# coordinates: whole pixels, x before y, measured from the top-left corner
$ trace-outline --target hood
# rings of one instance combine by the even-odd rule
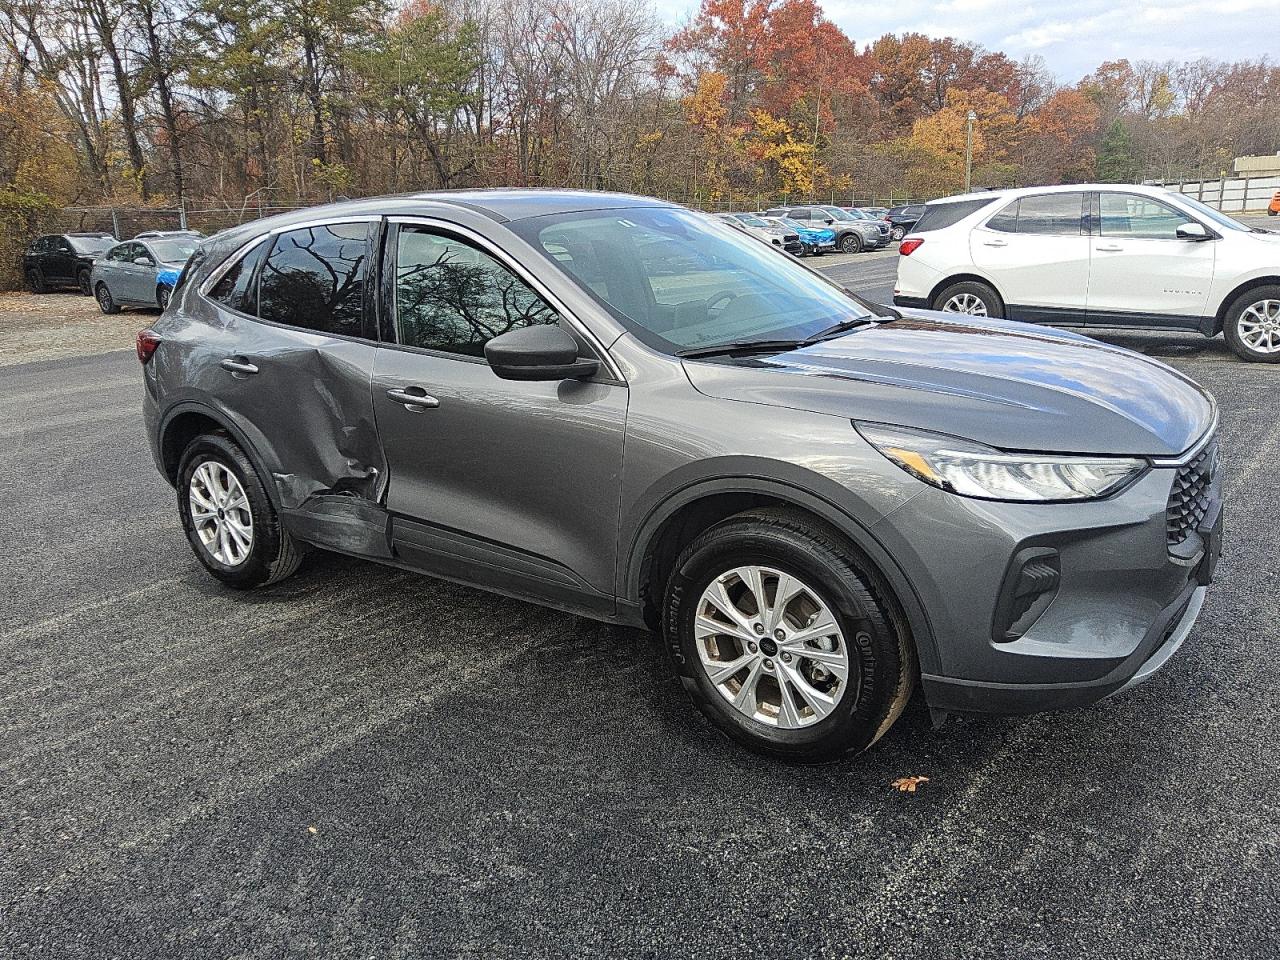
[[[1071,333],[1004,321],[956,320],[947,315],[923,312],[858,330],[814,346],[772,355],[685,362],[693,386],[705,395],[943,432],[1007,450],[1090,454],[1176,456],[1191,447],[1214,422],[1214,401],[1198,384],[1163,363]]]

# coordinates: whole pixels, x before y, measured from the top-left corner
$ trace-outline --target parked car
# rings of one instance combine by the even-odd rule
[[[888,221],[864,212],[855,208],[837,208],[854,219],[875,225],[879,235],[879,241],[876,248],[887,246],[891,239],[891,228]]]
[[[127,241],[111,248],[95,262],[91,279],[91,288],[103,313],[118,313],[122,306],[166,308],[172,291],[183,267],[195,251],[199,240],[186,232],[151,233],[148,239]]]
[[[799,206],[787,208],[770,208],[763,216],[775,218],[782,217],[810,227],[826,227],[832,230],[835,236],[835,249],[845,253],[856,253],[868,248],[874,248],[880,244],[880,232],[867,223],[855,219],[836,207],[810,206]]]
[[[1268,206],[1267,212],[1269,216],[1273,216],[1280,215],[1280,189],[1274,193],[1274,194]]]
[[[151,230],[138,233],[133,239],[138,240],[169,237],[187,237],[197,239],[203,239],[204,235],[201,231],[187,229],[181,229],[177,230]]]
[[[61,288],[73,288],[88,296],[91,292],[90,279],[94,263],[99,256],[117,242],[111,234],[94,232],[48,235],[37,238],[24,253],[22,268],[28,288],[34,293],[42,293]]]
[[[930,203],[914,232],[902,241],[894,301],[901,305],[1059,325],[1197,330],[1209,338],[1221,332],[1236,355],[1251,361],[1280,362],[1280,234],[1250,228],[1188,196],[1153,187],[1099,184],[1010,190],[970,195]]]
[[[885,220],[889,212],[889,208],[872,206],[873,207],[860,207],[851,209],[881,220]]]
[[[788,217],[773,217],[766,215],[761,218],[769,223],[796,234],[799,238],[802,248],[801,256],[818,256],[836,249],[836,233],[833,229],[815,224],[808,224],[793,220]]]
[[[909,232],[913,230],[925,208],[924,204],[913,204],[894,207],[885,212],[884,217],[890,225],[892,240],[899,241]]]
[[[756,215],[740,213],[725,215],[733,224],[753,234],[792,255],[799,256],[804,252],[804,247],[797,232],[790,230],[785,226],[772,223]]]
[[[1186,376],[1152,359],[1074,335],[960,315],[898,313],[871,305],[731,227],[659,200],[591,192],[500,190],[402,196],[337,204],[236,227],[202,243],[160,320],[138,335],[145,426],[159,470],[178,490],[180,521],[195,555],[212,577],[235,589],[267,585],[293,573],[307,548],[329,549],[523,598],[609,622],[660,629],[683,686],[717,727],[751,747],[790,760],[813,760],[867,748],[895,723],[919,679],[932,713],[1046,711],[1091,703],[1147,679],[1176,652],[1199,614],[1220,548],[1221,489],[1213,399]],[[658,239],[707,266],[695,280],[661,273],[639,250]],[[474,630],[477,656],[508,639],[507,605]],[[616,680],[591,674],[580,696],[627,696]]]

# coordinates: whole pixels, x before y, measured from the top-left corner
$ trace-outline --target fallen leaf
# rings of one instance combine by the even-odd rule
[[[312,834],[316,834],[318,832],[316,826],[308,826],[308,832]]]
[[[923,776],[910,776],[896,779],[892,782],[891,786],[897,789],[901,792],[916,792],[917,788],[920,784],[928,782],[930,778]]]

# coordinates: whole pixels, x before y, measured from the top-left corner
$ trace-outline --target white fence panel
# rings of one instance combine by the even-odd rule
[[[1161,185],[1197,199],[1223,212],[1234,213],[1265,210],[1275,193],[1280,190],[1280,175],[1252,177],[1220,178],[1211,180],[1191,181],[1166,181]]]

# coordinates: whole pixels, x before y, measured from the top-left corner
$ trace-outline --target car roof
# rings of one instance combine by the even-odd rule
[[[1106,183],[1083,183],[1024,187],[976,191],[929,201],[929,205],[998,198],[1014,199],[1022,196],[1086,191],[1121,192],[1133,193],[1155,197],[1167,197],[1171,192],[1162,187],[1150,185]]]

